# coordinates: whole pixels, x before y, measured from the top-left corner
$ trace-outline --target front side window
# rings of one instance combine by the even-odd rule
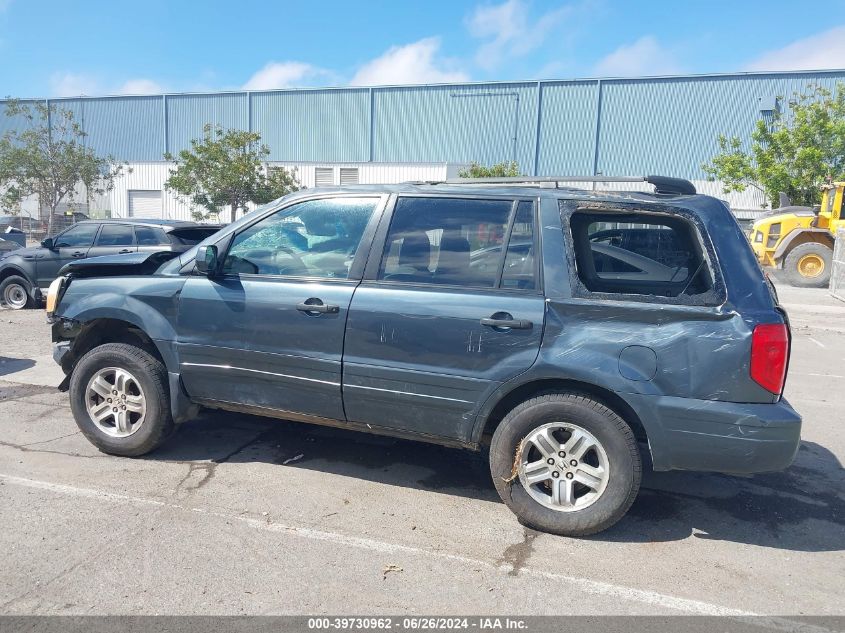
[[[419,198],[399,198],[395,207],[380,268],[379,279],[390,281],[485,288],[497,287],[501,277],[503,287],[533,288],[533,242],[533,229],[526,229],[525,224],[533,224],[533,206],[531,202],[520,203],[519,224],[519,235],[513,240],[514,248],[507,251],[508,262],[503,263],[503,253],[514,205],[511,200],[495,200],[423,197]],[[502,273],[503,265],[508,272]]]
[[[639,295],[672,298],[703,294],[713,289],[714,281],[696,229],[688,220],[675,215],[655,213],[622,212],[618,213],[586,210],[579,210],[572,214],[570,221],[578,277],[588,292]]]
[[[99,228],[99,224],[81,224],[73,227],[56,237],[54,245],[59,248],[62,247],[90,247]]]
[[[127,225],[119,224],[104,224],[97,239],[97,246],[119,246],[132,245],[134,237],[132,227]]]
[[[366,227],[378,203],[378,199],[370,197],[340,197],[306,201],[287,207],[249,227],[235,237],[224,261],[223,272],[229,274],[278,275],[346,279]]]

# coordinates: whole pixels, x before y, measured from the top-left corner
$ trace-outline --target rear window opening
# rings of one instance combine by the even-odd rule
[[[683,217],[666,214],[643,212],[617,212],[578,210],[571,215],[570,223],[578,278],[586,290],[592,293],[634,295],[681,299],[704,294],[714,290],[714,279],[698,231],[692,223]]]

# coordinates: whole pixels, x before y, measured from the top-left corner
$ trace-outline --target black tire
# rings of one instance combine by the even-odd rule
[[[788,282],[793,286],[802,287],[829,287],[832,267],[832,249],[823,244],[815,242],[808,242],[797,246],[790,251],[784,260],[783,269]],[[823,269],[817,276],[804,276],[799,265],[804,257],[816,255],[823,263]]]
[[[162,362],[138,347],[121,343],[109,343],[97,347],[87,353],[79,360],[72,373],[69,388],[71,408],[78,427],[88,440],[104,453],[132,457],[139,456],[154,450],[163,443],[172,432],[174,427],[171,412],[168,382],[166,369]],[[136,379],[143,391],[146,409],[143,421],[137,430],[125,437],[113,437],[101,430],[90,417],[86,405],[86,389],[91,379],[99,370],[114,367],[126,370]]]
[[[8,308],[17,310],[31,307],[34,303],[31,294],[32,287],[28,280],[20,276],[14,275],[6,278],[0,283],[0,303]],[[22,291],[24,298],[22,303],[19,301],[11,301],[6,297],[11,293],[16,297],[20,297]]]
[[[525,401],[507,414],[495,431],[490,448],[490,467],[495,486],[504,503],[513,511],[524,525],[539,530],[565,536],[586,536],[607,529],[624,516],[636,498],[640,485],[642,469],[639,451],[633,432],[623,419],[610,409],[587,396],[574,393],[545,394]],[[518,476],[514,478],[514,464],[520,443],[535,429],[550,422],[566,422],[574,424],[591,433],[601,444],[607,456],[609,475],[605,489],[592,504],[580,509],[564,512],[546,507],[532,497],[523,486]]]

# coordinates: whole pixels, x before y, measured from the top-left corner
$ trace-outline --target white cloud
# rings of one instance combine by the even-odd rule
[[[488,41],[480,46],[476,54],[476,63],[488,70],[495,68],[507,57],[522,56],[541,46],[552,29],[577,10],[576,5],[567,5],[545,13],[532,23],[529,18],[529,5],[523,0],[508,0],[501,4],[478,6],[466,22],[467,27],[473,37]]]
[[[270,62],[254,74],[242,87],[246,90],[263,90],[285,88],[304,84],[308,79],[326,73],[321,69],[306,63],[290,61],[291,62]]]
[[[361,86],[386,84],[391,85],[421,83],[443,83],[468,81],[469,77],[466,73],[451,68],[452,64],[447,60],[439,58],[440,39],[436,37],[429,37],[404,46],[393,46],[382,55],[365,64],[358,70],[349,84]]]
[[[89,75],[77,73],[63,72],[65,73],[54,73],[50,78],[50,87],[52,96],[59,97],[64,97],[96,94],[100,92],[100,86],[97,80]]]
[[[127,80],[117,91],[118,93],[123,94],[139,95],[150,94],[155,94],[165,92],[162,86],[156,82],[149,79],[139,78]]]
[[[682,72],[681,66],[675,61],[672,52],[661,46],[653,36],[644,36],[631,44],[621,46],[599,61],[595,66],[593,71],[595,75],[600,76],[622,77],[648,75],[663,75],[678,74]]]
[[[746,66],[747,70],[758,71],[836,69],[845,68],[845,25],[835,27],[815,35],[797,40],[784,47],[766,52]]]
[[[57,97],[90,96],[108,94],[130,94],[135,95],[164,93],[164,87],[153,80],[141,78],[127,80],[121,85],[103,83],[98,77],[83,73],[61,72],[53,74],[50,78],[51,95]]]

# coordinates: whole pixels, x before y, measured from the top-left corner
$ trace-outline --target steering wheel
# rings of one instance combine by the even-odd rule
[[[279,266],[280,274],[287,274],[308,272],[308,267],[302,259],[300,255],[288,247],[280,245],[276,248],[283,252],[291,258],[295,262],[296,268],[295,270],[288,270],[293,267]]]

